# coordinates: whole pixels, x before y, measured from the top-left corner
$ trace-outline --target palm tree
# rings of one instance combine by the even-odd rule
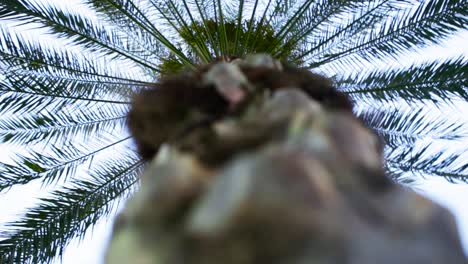
[[[69,6],[59,6],[47,1],[3,0],[0,4],[0,17],[4,23],[0,28],[0,112],[0,140],[21,150],[13,157],[14,163],[3,163],[0,168],[0,191],[5,192],[11,187],[38,181],[54,189],[23,217],[12,223],[0,234],[0,262],[43,263],[62,253],[71,238],[80,237],[102,217],[107,217],[118,202],[128,196],[138,186],[138,176],[145,165],[138,155],[125,127],[126,115],[132,94],[155,83],[160,76],[221,58],[264,52],[283,60],[323,74],[333,79],[339,89],[345,92],[355,101],[357,114],[386,141],[387,171],[397,180],[404,181],[406,175],[430,174],[456,181],[467,181],[468,164],[463,164],[463,156],[455,149],[436,150],[432,142],[455,142],[466,135],[466,127],[444,115],[433,117],[420,109],[448,104],[455,100],[468,100],[466,87],[468,68],[463,57],[392,69],[376,70],[363,68],[370,63],[393,61],[398,56],[441,41],[466,26],[468,2],[453,0],[407,1],[391,0],[359,1],[347,0],[270,0],[266,1],[172,0],[84,0],[78,4],[69,1]],[[407,109],[391,107],[395,102],[406,102]]]

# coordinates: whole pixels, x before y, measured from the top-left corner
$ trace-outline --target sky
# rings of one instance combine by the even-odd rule
[[[455,215],[463,244],[466,252],[468,255],[468,184],[453,184],[448,182],[443,179],[435,177],[428,177],[424,179],[418,179],[416,183],[412,188],[423,195],[437,202],[451,210]],[[63,259],[56,263],[71,264],[85,263],[90,264],[97,264],[102,263],[106,246],[111,235],[112,219],[102,219],[93,229],[88,232],[82,241],[75,239],[66,249]],[[22,214],[27,208],[34,205],[35,198],[48,191],[42,188],[38,182],[34,182],[26,187],[14,187],[7,193],[0,193],[0,224],[14,220],[17,216]],[[465,31],[443,43],[440,47],[431,47],[410,55],[406,55],[400,62],[411,64],[417,62],[434,58],[444,58],[462,54],[468,55],[468,31]],[[462,102],[455,105],[453,110],[454,114],[458,114],[463,118],[465,123],[468,123],[468,117],[462,113],[468,113],[468,102]],[[8,155],[16,150],[8,146],[0,144],[0,162],[8,162]]]

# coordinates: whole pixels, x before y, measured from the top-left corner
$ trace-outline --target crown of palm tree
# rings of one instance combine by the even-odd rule
[[[439,106],[458,99],[467,100],[467,64],[463,56],[443,61],[432,61],[407,68],[372,70],[366,66],[379,61],[392,61],[400,55],[437,42],[467,26],[468,2],[455,0],[406,1],[396,0],[357,1],[347,0],[260,0],[238,1],[203,0],[83,0],[80,5],[66,8],[45,1],[15,0],[2,0],[0,4],[0,19],[5,23],[0,30],[0,140],[19,149],[12,164],[3,163],[0,167],[0,191],[36,180],[48,185],[61,184],[28,213],[0,233],[0,262],[43,263],[62,253],[70,238],[79,237],[101,217],[108,216],[119,200],[126,197],[138,185],[138,177],[144,165],[138,155],[125,127],[126,115],[132,94],[152,85],[160,76],[221,58],[243,57],[247,54],[261,52],[272,54],[275,58],[319,72],[333,79],[337,87],[355,101],[359,114],[386,142],[387,169],[396,178],[406,173],[439,175],[454,180],[468,180],[467,165],[456,149],[434,151],[433,142],[453,142],[465,136],[467,127],[445,115],[429,116],[425,107],[431,104]],[[407,108],[389,107],[395,102],[406,102]],[[50,37],[39,38],[35,31]]]

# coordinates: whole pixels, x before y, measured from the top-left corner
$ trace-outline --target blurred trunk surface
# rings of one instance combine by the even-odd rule
[[[330,264],[334,263],[367,264],[468,263],[461,246],[453,216],[445,209],[412,191],[393,182],[384,174],[382,149],[376,136],[348,111],[327,107],[295,84],[287,89],[280,89],[250,101],[242,115],[231,115],[217,119],[208,125],[193,130],[175,143],[163,146],[148,166],[141,180],[141,189],[129,202],[115,223],[114,232],[107,254],[106,263],[232,264],[283,263],[299,264],[306,263]],[[236,103],[244,97],[231,90],[226,96],[229,103]]]

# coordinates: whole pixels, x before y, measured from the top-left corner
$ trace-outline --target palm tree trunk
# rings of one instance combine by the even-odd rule
[[[158,88],[136,97],[134,106],[130,114],[130,128],[136,139],[142,153],[149,157],[158,150],[158,155],[152,159],[143,176],[141,189],[129,203],[115,224],[114,235],[108,251],[107,263],[245,264],[264,263],[343,263],[364,264],[387,263],[466,263],[453,218],[447,210],[413,192],[394,183],[384,172],[382,149],[377,137],[352,114],[350,102],[333,88],[323,77],[280,65],[264,57],[256,57],[234,64],[219,63],[204,67],[198,72],[163,81]],[[192,95],[185,97],[175,90],[192,84],[203,93],[203,100]],[[213,107],[220,97],[225,104],[216,107],[216,115],[209,107]],[[166,112],[149,106],[166,107]],[[178,121],[167,117],[176,114]]]

